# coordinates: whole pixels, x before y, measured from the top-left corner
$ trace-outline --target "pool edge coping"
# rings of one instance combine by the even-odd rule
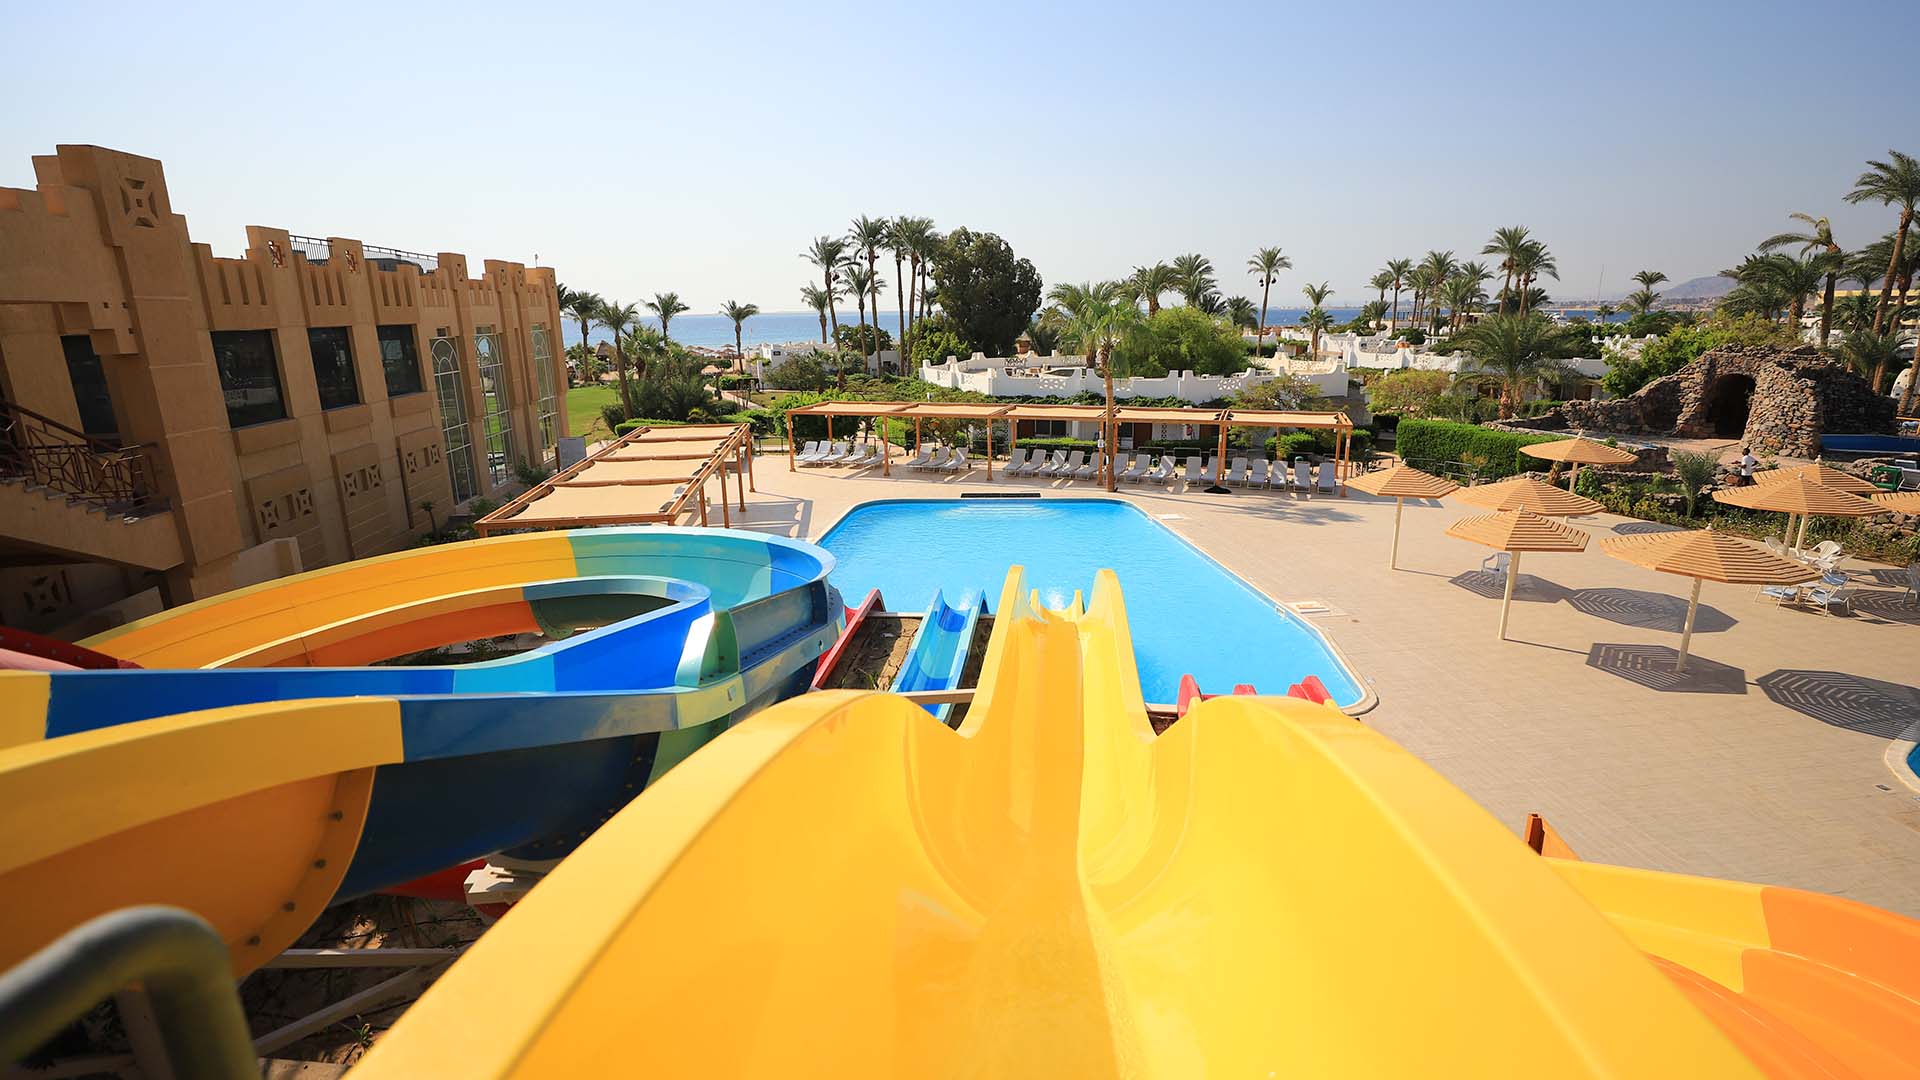
[[[1380,699],[1370,680],[1364,678],[1346,651],[1323,629],[1287,607],[1264,590],[1222,563],[1192,540],[1127,500],[1105,493],[1095,495],[1065,494],[1050,496],[1036,494],[1031,501],[1039,502],[1051,498],[1061,501],[1114,503],[1132,510],[1229,576],[1272,604],[1282,617],[1292,619],[1322,642],[1362,693],[1360,698],[1349,706],[1335,706],[1343,714],[1357,718],[1377,707]],[[851,514],[865,507],[885,503],[946,502],[964,502],[959,494],[927,497],[895,496],[865,500],[848,506],[826,526],[804,542],[823,547],[822,541]],[[1149,703],[1150,708],[1173,709],[1171,704]],[[997,505],[1000,500],[976,500],[984,505]],[[1012,502],[1030,501],[1023,498]]]

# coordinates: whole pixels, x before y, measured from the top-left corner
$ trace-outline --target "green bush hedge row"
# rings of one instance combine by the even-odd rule
[[[647,418],[621,421],[612,428],[616,436],[626,434],[640,427],[671,427],[705,423],[751,423],[754,434],[770,434],[773,430],[773,416],[768,410],[757,409],[719,416],[706,420],[693,420],[681,421]]]
[[[1527,435],[1470,424],[1422,419],[1401,419],[1396,432],[1396,449],[1402,459],[1412,462],[1465,462],[1469,455],[1486,460],[1479,470],[1481,477],[1497,478],[1547,466],[1545,462],[1519,454],[1520,446],[1561,440],[1561,435]]]

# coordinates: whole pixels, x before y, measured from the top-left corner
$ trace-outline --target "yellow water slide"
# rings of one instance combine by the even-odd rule
[[[1103,572],[1084,613],[1038,611],[1016,571],[1008,578],[974,704],[957,732],[896,695],[842,692],[808,694],[759,713],[665,776],[583,845],[418,1002],[355,1070],[360,1077],[581,1076],[633,1071],[655,1076],[1375,1076],[1676,1077],[1900,1075],[1915,1015],[1913,923],[1822,897],[1795,916],[1825,926],[1813,957],[1785,960],[1765,889],[1541,858],[1415,757],[1348,717],[1301,701],[1242,697],[1210,699],[1156,739],[1142,707],[1119,584]],[[1868,1011],[1841,1030],[1807,1018],[1838,1011],[1809,986],[1846,983],[1845,1008]],[[1758,994],[1766,980],[1798,980],[1803,992]]]

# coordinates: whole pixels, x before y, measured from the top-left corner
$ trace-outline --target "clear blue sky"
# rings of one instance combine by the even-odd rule
[[[1827,5],[1748,2],[1292,5],[944,4],[907,12],[872,4],[405,4],[17,5],[9,11],[0,86],[0,185],[32,186],[29,157],[62,142],[90,142],[158,157],[195,238],[234,255],[250,222],[392,246],[554,264],[565,282],[626,300],[673,288],[702,313],[730,298],[791,311],[811,271],[797,256],[813,234],[842,231],[852,215],[912,213],[1001,233],[1052,282],[1117,276],[1133,265],[1195,249],[1213,258],[1228,292],[1254,293],[1243,263],[1256,245],[1280,244],[1296,266],[1275,288],[1275,306],[1298,304],[1301,283],[1331,280],[1337,305],[1366,299],[1365,281],[1386,258],[1438,248],[1474,255],[1495,225],[1527,224],[1558,253],[1561,297],[1622,290],[1631,271],[1653,266],[1679,281],[1732,264],[1795,209],[1831,215],[1845,247],[1889,231],[1893,215],[1841,202],[1866,157],[1920,149],[1912,102],[1919,17],[1910,1]]]

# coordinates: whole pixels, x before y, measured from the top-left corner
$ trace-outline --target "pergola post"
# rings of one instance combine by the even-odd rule
[[[731,528],[731,511],[726,482],[727,468],[724,456],[717,462],[718,468],[718,478],[720,490],[720,503],[723,519],[723,527]]]
[[[1215,465],[1214,486],[1223,486],[1227,449],[1228,423],[1224,412],[1217,426],[1219,430]]]
[[[922,419],[917,416],[914,419],[914,449],[917,457],[923,450],[922,439]]]
[[[750,434],[742,449],[748,485],[748,489],[757,492],[757,487],[754,486],[753,473],[753,461],[755,454],[755,448]],[[791,455],[791,443],[789,439],[789,450]]]
[[[1703,579],[1696,576],[1693,582],[1688,608],[1684,624],[1676,671],[1684,671],[1689,653],[1691,635],[1694,627],[1695,617]]]
[[[889,435],[889,428],[886,419],[883,415],[880,419],[883,457],[883,476],[890,476],[890,463],[891,459]]]
[[[708,514],[708,502],[704,482],[700,487],[698,494],[698,498],[700,511],[700,523],[703,528],[709,525]]]
[[[790,472],[796,471],[792,412],[789,412],[786,417],[787,446]]]
[[[988,417],[985,424],[986,434],[986,450],[985,454],[986,472],[986,478],[990,483],[993,478],[992,468],[993,456],[992,431],[992,418]]]

